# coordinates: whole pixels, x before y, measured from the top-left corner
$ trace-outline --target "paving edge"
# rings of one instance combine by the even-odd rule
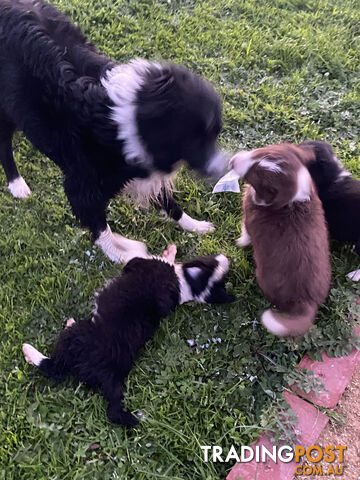
[[[307,368],[313,370],[316,376],[320,377],[324,383],[326,391],[317,396],[314,392],[306,393],[295,386],[291,387],[293,393],[284,391],[284,398],[298,417],[297,430],[299,431],[298,444],[306,447],[314,444],[327,424],[328,418],[325,414],[319,411],[316,407],[334,408],[337,404],[350,381],[356,368],[360,363],[360,351],[354,348],[348,356],[330,358],[323,352],[321,361],[314,361],[306,354],[298,365],[298,369]],[[286,463],[277,463],[269,460],[265,463],[258,463],[254,461],[247,463],[239,463],[235,465],[227,476],[226,480],[293,480],[296,464],[294,462]],[[263,434],[252,447],[263,445],[269,449],[273,446],[269,438]],[[360,326],[354,329],[355,335],[360,335]]]

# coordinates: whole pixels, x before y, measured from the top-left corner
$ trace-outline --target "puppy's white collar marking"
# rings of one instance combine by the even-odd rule
[[[194,300],[194,298],[192,294],[191,289],[184,276],[183,268],[182,264],[175,264],[174,267],[175,273],[179,281],[180,293],[180,300],[179,304],[180,304]]]
[[[310,200],[311,188],[312,182],[311,177],[307,169],[303,166],[297,171],[297,186],[298,184],[297,192],[293,198],[291,202],[305,202]]]
[[[31,345],[26,343],[22,345],[23,354],[24,352],[26,362],[30,364],[38,367],[43,359],[44,359],[48,358],[42,354]]]
[[[147,166],[152,166],[152,156],[147,152],[139,135],[136,116],[137,108],[137,96],[145,81],[145,77],[151,68],[157,68],[161,70],[160,64],[140,59],[136,59],[126,64],[116,66],[106,72],[106,74],[101,79],[101,83],[106,90],[109,97],[114,104],[111,117],[118,126],[118,132],[117,139],[124,141],[124,155],[128,164],[139,164]]]
[[[18,198],[24,199],[29,197],[31,193],[31,191],[22,176],[20,176],[13,180],[13,181],[9,182],[8,188],[11,193],[13,197]]]

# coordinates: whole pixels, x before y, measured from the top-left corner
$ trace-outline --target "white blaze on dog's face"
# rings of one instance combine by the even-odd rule
[[[270,206],[273,208],[280,208],[292,202],[300,202],[309,201],[312,189],[312,183],[310,175],[304,165],[305,161],[306,153],[295,145],[287,144],[280,144],[261,148],[248,152],[240,152],[233,157],[231,161],[232,168],[252,186],[252,197],[255,204],[262,206]]]
[[[180,285],[181,303],[192,301],[203,303],[228,303],[233,301],[234,297],[226,292],[225,287],[224,278],[229,269],[229,261],[226,256],[221,254],[217,255],[209,255],[196,258],[183,264],[175,264],[175,270],[179,279]]]

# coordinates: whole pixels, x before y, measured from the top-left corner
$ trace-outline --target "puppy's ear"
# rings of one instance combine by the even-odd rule
[[[225,287],[224,282],[219,282],[214,284],[209,295],[205,299],[206,303],[224,304],[228,303],[232,303],[235,299],[235,298],[232,294],[228,294],[226,291]]]
[[[244,177],[246,182],[250,184],[254,189],[256,193],[256,199],[257,203],[262,203],[267,205],[271,205],[274,201],[277,195],[278,191],[274,184],[272,183],[273,177],[272,173],[260,168],[255,165],[249,169],[248,173]]]
[[[184,268],[184,270],[186,273],[190,278],[190,279],[195,280],[200,276],[202,272],[201,268],[197,267],[186,267],[188,268]]]

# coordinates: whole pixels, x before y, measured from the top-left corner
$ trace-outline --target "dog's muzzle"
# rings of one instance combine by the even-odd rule
[[[227,156],[220,152],[215,152],[210,159],[206,165],[203,171],[204,175],[214,180],[218,180],[219,178],[223,176],[227,169],[228,164],[229,160]]]

